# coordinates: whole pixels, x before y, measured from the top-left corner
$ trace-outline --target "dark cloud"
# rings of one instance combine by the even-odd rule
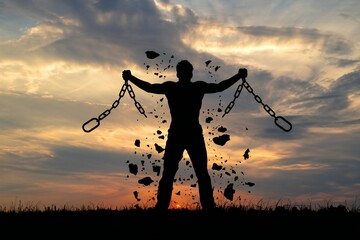
[[[285,77],[281,77],[272,82],[271,88],[278,89],[276,92],[278,96],[272,96],[271,101],[278,102],[285,96],[291,95],[293,97],[286,97],[286,103],[290,108],[291,110],[295,110],[303,112],[307,112],[306,116],[308,120],[312,119],[318,123],[322,122],[323,124],[340,121],[346,114],[346,119],[351,119],[352,111],[348,109],[351,102],[349,95],[360,92],[360,71],[355,71],[344,75],[337,79],[327,88],[322,87],[314,82],[299,81]],[[299,119],[300,116],[293,116]]]
[[[106,173],[106,175],[117,174],[127,172],[127,165],[126,163],[127,159],[134,157],[130,154],[129,155],[109,150],[98,150],[87,148],[68,146],[56,146],[52,147],[53,157],[46,161],[44,161],[41,165],[43,169],[57,172],[62,175],[72,174],[76,174],[80,172],[97,173]]]
[[[300,195],[316,196],[325,193],[334,196],[342,196],[350,202],[354,201],[356,196],[353,195],[354,192],[346,193],[346,188],[357,189],[355,192],[359,192],[359,188],[356,186],[359,180],[357,172],[360,170],[358,165],[352,159],[346,158],[340,160],[335,156],[327,156],[327,158],[309,157],[312,154],[303,154],[301,157],[285,159],[276,169],[273,164],[269,164],[270,168],[266,168],[267,173],[271,173],[271,177],[267,178],[259,178],[255,176],[250,179],[257,183],[257,191],[268,191],[262,186],[271,186],[272,193],[263,194],[269,196],[284,196],[284,200],[288,197],[290,199],[295,196]],[[295,167],[291,170],[285,170],[295,164],[309,164],[308,168],[302,169],[301,166]],[[325,200],[333,200],[331,199],[322,199]],[[322,158],[323,162],[319,162]]]
[[[66,146],[58,146],[49,144],[49,149],[52,153],[48,155],[40,153],[32,153],[34,156],[26,156],[22,157],[18,155],[8,154],[6,158],[8,160],[1,162],[2,170],[21,172],[23,174],[57,175],[66,176],[75,176],[81,173],[100,173],[108,175],[117,174],[127,172],[126,160],[133,157],[130,153],[130,155],[109,150],[97,150],[89,148]]]
[[[26,94],[22,94],[0,94],[0,98],[2,109],[0,113],[0,121],[2,126],[2,130],[11,129],[30,129],[42,127],[49,127],[53,126],[54,128],[61,127],[77,127],[81,131],[82,124],[89,118],[90,118],[89,113],[97,116],[104,111],[107,107],[100,105],[92,105],[80,102],[49,98],[44,98],[37,95]],[[121,121],[125,118],[119,109],[123,106],[120,105],[116,110],[112,111],[112,116]]]
[[[317,101],[318,104],[322,104],[324,105],[320,108],[321,114],[325,114],[328,116],[340,116],[350,112],[345,112],[349,106],[350,102],[350,97],[349,99],[350,94],[356,93],[360,93],[360,87],[359,83],[360,79],[360,71],[356,71],[346,74],[335,81],[333,83],[328,91],[321,96],[322,100],[318,98]],[[341,110],[342,115],[339,114]]]
[[[343,67],[352,66],[359,63],[360,61],[356,59],[339,59],[336,61],[336,65],[339,67]]]
[[[140,65],[143,63],[144,55],[145,50],[158,49],[170,53],[187,52],[193,52],[181,42],[181,34],[187,29],[187,25],[196,22],[196,18],[193,12],[189,9],[185,9],[185,14],[178,9],[175,5],[172,12],[175,22],[165,21],[153,1],[146,1],[142,0],[130,1],[125,0],[117,1],[49,1],[45,2],[33,0],[28,2],[18,1],[11,1],[11,5],[17,9],[37,19],[41,24],[55,27],[63,30],[63,37],[37,49],[35,51],[53,58],[86,63],[98,63],[102,65],[120,65],[126,62],[132,61]]]

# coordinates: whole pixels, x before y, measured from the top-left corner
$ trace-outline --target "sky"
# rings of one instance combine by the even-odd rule
[[[239,68],[247,68],[247,86],[241,90],[238,83],[221,93],[205,95],[199,120],[203,127],[208,153],[208,168],[213,184],[215,200],[218,205],[267,205],[278,204],[303,205],[345,204],[350,207],[354,205],[360,195],[360,5],[358,0],[272,0],[221,1],[161,0],[106,1],[102,0],[26,0],[0,0],[0,148],[0,209],[11,209],[19,206],[40,208],[54,206],[71,208],[88,207],[126,208],[135,206],[150,207],[155,203],[158,182],[161,176],[162,160],[170,119],[166,99],[163,95],[148,94],[132,84],[133,94],[119,94],[123,85],[122,70],[130,70],[135,76],[153,83],[177,80],[175,70],[176,62],[188,59],[194,66],[194,81],[200,80],[212,83],[217,83],[236,74]],[[185,152],[175,179],[171,207],[199,207],[197,184],[189,157]],[[151,51],[158,53],[159,57],[153,58],[146,55]],[[220,145],[215,139],[229,137]],[[225,110],[233,100],[233,107],[224,115]],[[88,132],[83,129],[85,122],[92,120],[84,129],[94,128]],[[96,120],[103,112],[106,117]]]

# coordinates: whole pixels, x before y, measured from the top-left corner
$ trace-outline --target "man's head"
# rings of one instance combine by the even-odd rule
[[[177,72],[177,76],[179,79],[179,81],[190,81],[193,76],[193,67],[191,63],[189,61],[185,60],[182,60],[177,64],[176,68]]]

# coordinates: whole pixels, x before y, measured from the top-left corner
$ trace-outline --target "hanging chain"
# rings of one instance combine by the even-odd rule
[[[83,131],[88,132],[90,132],[96,128],[100,125],[100,121],[107,117],[111,112],[114,109],[119,105],[121,98],[125,95],[126,91],[127,90],[131,98],[135,101],[135,105],[139,112],[145,116],[146,117],[147,117],[144,110],[141,105],[135,98],[135,94],[131,86],[126,81],[122,86],[122,87],[119,93],[119,98],[113,102],[111,108],[107,109],[96,118],[92,118],[83,124],[82,127]],[[88,129],[85,128],[85,126],[92,122],[95,122],[95,124],[92,128]]]
[[[229,103],[225,110],[223,115],[221,116],[223,117],[227,114],[228,114],[235,104],[235,100],[239,97],[243,88],[243,85],[245,81],[245,78],[243,78],[242,81],[243,81],[242,83],[238,85],[237,89],[234,95],[234,99]]]
[[[132,85],[127,84],[127,89],[131,98],[134,100],[136,108],[138,109],[138,111],[146,117],[147,117],[143,108],[139,102],[135,99],[135,94],[131,86]]]
[[[270,116],[274,118],[274,122],[278,127],[287,132],[289,132],[292,128],[292,124],[283,117],[281,116],[276,116],[276,114],[274,110],[272,110],[270,106],[266,104],[264,104],[260,96],[255,94],[252,87],[251,87],[244,77],[241,84],[238,87],[234,95],[234,99],[228,104],[222,117],[224,117],[233,107],[235,103],[235,100],[240,96],[241,90],[242,90],[244,86],[248,92],[252,94],[256,102],[260,103],[263,107],[264,109]],[[283,121],[284,123],[288,125],[288,127],[287,128],[282,126],[279,122],[279,120]]]

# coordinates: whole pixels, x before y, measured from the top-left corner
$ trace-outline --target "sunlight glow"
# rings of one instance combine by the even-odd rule
[[[352,126],[348,127],[344,127],[346,126],[340,128],[338,127],[313,127],[309,128],[309,132],[314,133],[331,134],[337,135],[338,134],[343,134],[350,133],[354,130]]]

